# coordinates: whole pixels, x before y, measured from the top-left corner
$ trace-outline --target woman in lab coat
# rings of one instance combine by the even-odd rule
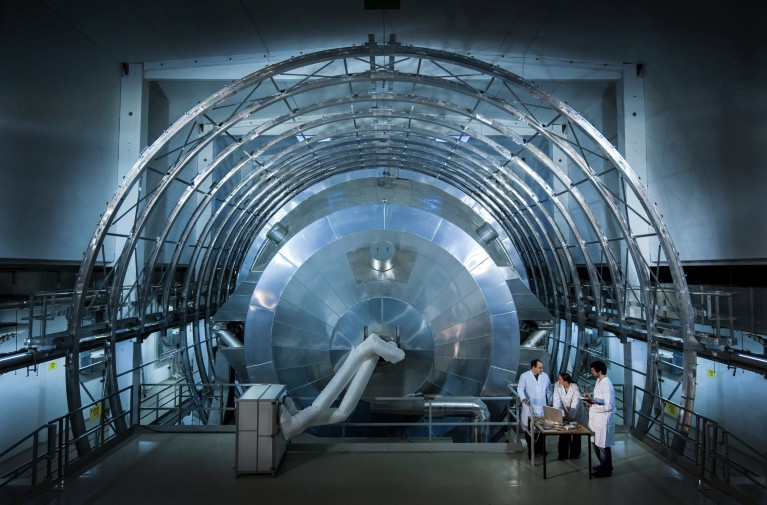
[[[543,365],[540,359],[534,359],[531,363],[531,370],[522,374],[518,383],[517,392],[522,402],[522,409],[520,418],[523,428],[528,448],[528,457],[531,457],[531,438],[528,424],[531,414],[535,417],[539,417],[543,416],[543,405],[550,405],[551,393],[551,383],[549,377],[543,370]],[[543,444],[544,438],[539,436],[534,442],[535,453],[541,455],[543,454],[545,448]]]
[[[586,425],[585,413],[585,409],[581,401],[579,388],[578,385],[573,383],[570,373],[566,372],[561,372],[558,376],[557,383],[554,387],[553,400],[553,407],[563,410],[565,417],[569,420],[573,420],[583,425]],[[581,443],[579,435],[560,435],[558,438],[558,455],[560,460],[569,459],[575,459],[579,457],[581,452]]]
[[[594,432],[592,439],[595,452],[600,463],[592,474],[593,477],[610,477],[613,469],[611,452],[611,448],[615,442],[615,396],[613,384],[606,375],[607,369],[606,364],[602,361],[594,361],[591,365],[591,374],[597,379],[593,393],[584,400],[584,404],[589,407],[589,429]]]

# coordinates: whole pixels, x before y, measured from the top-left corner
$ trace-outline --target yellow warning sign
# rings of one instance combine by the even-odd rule
[[[677,406],[671,403],[666,403],[665,405],[665,409],[667,413],[671,416],[675,418],[677,418],[678,414],[678,411]]]
[[[715,370],[711,369],[709,369],[708,368],[707,373],[710,378],[716,378],[716,374]]]
[[[101,415],[102,409],[101,404],[97,404],[97,405],[92,406],[89,411],[91,421],[92,420],[96,419]]]
[[[57,363],[56,361],[52,361],[48,363],[48,370],[55,370],[57,367]]]

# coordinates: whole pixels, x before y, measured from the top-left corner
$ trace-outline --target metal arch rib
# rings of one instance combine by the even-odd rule
[[[384,46],[365,46],[324,51],[293,59],[255,73],[215,94],[190,111],[161,135],[157,142],[143,153],[109,205],[97,227],[78,274],[71,321],[68,330],[75,353],[84,306],[84,292],[100,249],[113,221],[115,212],[119,209],[126,196],[148,164],[167,142],[187,125],[213,107],[254,83],[277,76],[281,73],[322,61],[343,58],[389,56],[394,55],[443,61],[473,69],[483,73],[513,82],[549,104],[576,124],[594,140],[629,183],[660,240],[671,269],[676,289],[683,299],[683,308],[680,312],[680,320],[685,341],[685,358],[689,358],[688,350],[693,349],[691,305],[679,262],[669,236],[636,177],[614,148],[596,130],[574,111],[531,83],[489,64],[473,59],[431,49]],[[112,285],[112,302],[118,302],[120,289],[130,256],[139,237],[135,234],[120,255]],[[624,224],[621,228],[644,287],[650,284],[641,262],[642,255]],[[184,160],[190,160],[209,141],[226,130],[222,129],[196,143],[178,161],[177,167],[184,166]],[[622,215],[609,195],[604,194],[605,201],[618,223],[622,223]],[[141,230],[145,217],[154,210],[157,200],[149,200],[145,213],[136,222],[135,230]],[[647,290],[643,290],[649,331],[652,321],[652,304]],[[589,172],[584,159],[582,168],[599,191],[601,183],[596,175]],[[163,182],[167,188],[177,172],[169,172]],[[377,71],[376,76],[386,76],[387,71]],[[549,136],[549,141],[557,143],[558,139]],[[572,160],[582,159],[576,152]],[[145,268],[144,272],[147,276],[152,270]],[[156,195],[164,194],[164,189],[160,189]],[[609,250],[602,240],[603,250]],[[541,126],[532,122],[540,132]],[[429,80],[424,75],[420,81]],[[596,235],[602,241],[601,232]],[[598,291],[594,299],[600,299]],[[692,398],[687,393],[684,398]]]

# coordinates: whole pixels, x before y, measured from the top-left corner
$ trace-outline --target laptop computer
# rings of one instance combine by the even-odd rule
[[[564,418],[564,412],[560,409],[548,406],[544,406],[544,418],[546,423],[558,425],[563,425],[564,423],[563,416]]]

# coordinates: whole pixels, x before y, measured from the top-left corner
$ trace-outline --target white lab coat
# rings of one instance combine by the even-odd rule
[[[594,388],[593,397],[596,400],[602,400],[603,404],[594,403],[589,409],[589,429],[595,433],[591,438],[597,447],[603,448],[613,446],[615,442],[615,396],[613,384],[608,377],[604,377],[598,380]]]
[[[545,372],[541,372],[537,378],[533,375],[532,371],[527,371],[521,375],[517,388],[517,392],[521,400],[528,400],[530,404],[522,403],[521,422],[524,430],[529,432],[528,425],[528,420],[532,412],[535,417],[543,416],[543,405],[551,405],[551,383],[549,377]]]
[[[553,407],[564,410],[566,416],[573,419],[584,426],[588,423],[584,405],[582,403],[579,388],[576,384],[570,384],[567,390],[557,382],[554,386],[553,401]]]

